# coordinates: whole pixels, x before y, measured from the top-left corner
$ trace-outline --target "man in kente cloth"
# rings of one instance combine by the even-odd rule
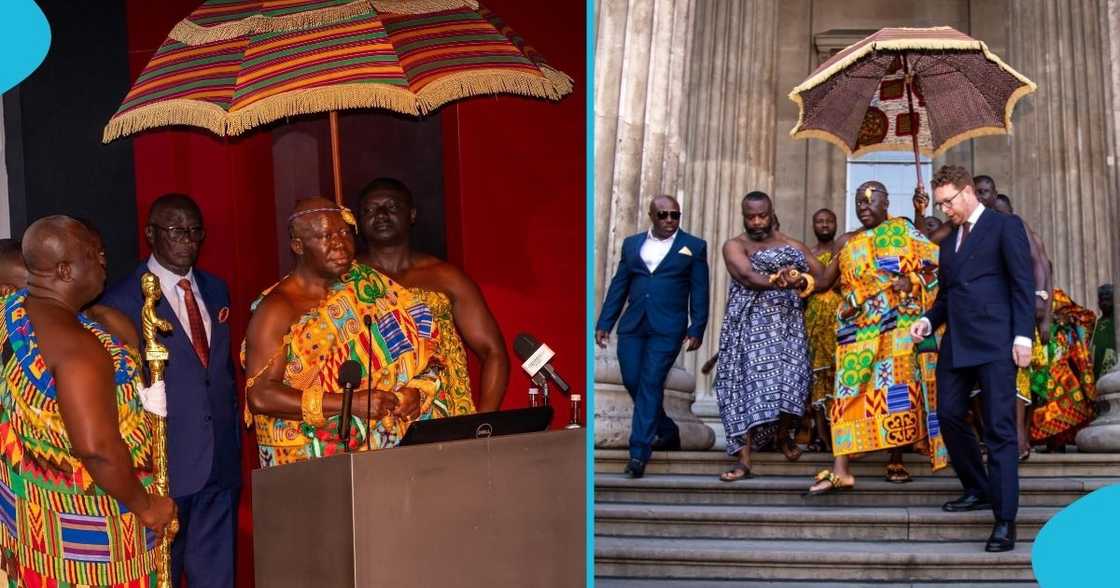
[[[789,433],[791,426],[803,415],[809,386],[809,361],[802,305],[795,287],[806,295],[813,290],[815,280],[804,275],[821,274],[822,268],[805,245],[776,231],[771,198],[764,192],[751,192],[744,197],[741,204],[744,232],[726,242],[723,247],[724,261],[731,277],[727,306],[721,328],[714,388],[727,441],[727,454],[738,458],[733,467],[721,475],[719,479],[730,482],[751,476],[751,450],[773,443],[791,462],[800,458],[800,452]],[[792,268],[803,274],[795,279],[789,275]]]
[[[344,396],[337,380],[340,367],[347,360],[355,360],[362,368],[362,381],[353,393],[350,450],[379,449],[397,445],[412,421],[447,415],[449,398],[441,386],[442,361],[432,334],[431,310],[377,272],[354,264],[353,214],[326,199],[316,198],[299,201],[289,220],[290,246],[297,259],[293,272],[265,291],[254,305],[245,343],[247,405],[254,418],[262,468],[344,452],[336,427]],[[372,392],[366,391],[372,377]]]
[[[1033,347],[1035,358],[1044,361],[1044,349],[1048,345],[1051,328],[1053,287],[1052,282],[1052,267],[1043,242],[1024,219],[1023,223],[1028,237],[1032,271],[1036,287],[1034,299],[1034,311],[1037,330]],[[1020,370],[1019,383],[1017,387],[1016,420],[1019,461],[1029,460],[1031,446],[1029,438],[1026,413],[1032,400],[1027,383],[1027,370]],[[1009,198],[1004,195],[1001,201],[994,179],[982,174],[972,177],[976,197],[984,206],[1005,214],[1014,215]],[[928,199],[922,188],[917,187],[913,198],[916,225],[922,226]],[[956,229],[951,223],[944,223],[927,235],[932,243],[938,244]],[[972,419],[982,439],[981,410],[978,398],[979,390],[973,391]]]
[[[815,423],[815,431],[809,447],[810,451],[828,451],[830,437],[827,419],[827,401],[833,394],[835,375],[837,312],[841,300],[837,289],[833,288],[811,295],[805,308],[805,325],[809,347],[810,365],[812,372],[809,401]],[[819,209],[812,217],[813,230],[818,243],[810,251],[823,266],[827,266],[836,254],[838,244],[836,240],[837,218],[831,209]]]
[[[23,236],[23,251],[28,271],[27,286],[1,299],[0,352],[5,385],[0,391],[3,409],[0,415],[0,537],[2,568],[10,586],[152,586],[156,582],[156,539],[175,516],[175,502],[152,493],[152,422],[144,407],[166,415],[166,398],[158,388],[144,389],[137,353],[79,310],[99,296],[106,277],[104,253],[98,238],[76,220],[56,215],[34,222]]]
[[[889,194],[879,181],[861,183],[855,196],[855,209],[863,229],[842,235],[837,265],[828,266],[824,279],[830,282],[838,277],[842,301],[838,313],[835,391],[830,403],[834,464],[832,470],[821,470],[810,489],[810,495],[854,487],[855,479],[849,468],[850,456],[890,448],[887,481],[906,482],[911,478],[902,463],[902,449],[913,444],[925,444],[935,471],[947,465],[947,452],[938,433],[934,365],[930,354],[918,354],[909,332],[909,325],[930,308],[936,296],[938,249],[905,218],[888,218]]]
[[[478,287],[462,270],[433,256],[414,250],[410,245],[411,228],[417,217],[411,192],[401,181],[390,178],[376,178],[362,190],[358,207],[360,231],[368,247],[359,261],[399,284],[432,310],[433,334],[445,363],[443,384],[451,399],[451,415],[475,413],[463,341],[481,360],[481,388],[478,406],[479,413],[499,410],[508,382],[509,359],[501,332]]]

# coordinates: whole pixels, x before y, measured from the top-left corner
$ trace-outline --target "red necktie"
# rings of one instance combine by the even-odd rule
[[[970,228],[971,223],[966,221],[962,227],[962,232],[960,240],[955,251],[959,251],[968,237],[969,236]]]
[[[177,283],[183,292],[183,298],[187,310],[192,344],[203,367],[208,367],[208,358],[209,352],[206,334],[199,307],[193,293],[190,280],[184,278]]]

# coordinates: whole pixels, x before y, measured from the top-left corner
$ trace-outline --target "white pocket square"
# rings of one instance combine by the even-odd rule
[[[692,252],[691,251],[687,246],[683,246],[679,252],[681,254],[685,255],[692,256]]]

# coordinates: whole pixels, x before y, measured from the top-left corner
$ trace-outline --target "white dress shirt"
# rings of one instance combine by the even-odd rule
[[[678,231],[674,231],[674,233],[665,239],[657,239],[650,229],[648,233],[647,237],[640,249],[640,256],[650,272],[653,273],[658,266],[670,252]]]
[[[975,227],[978,220],[986,208],[982,203],[978,203],[978,205],[970,215],[967,220],[970,226],[970,237],[972,231]],[[1033,343],[1032,339],[1022,336],[1014,336],[1013,345],[1031,348]],[[963,240],[963,230],[958,230],[956,242],[955,251],[959,251]],[[925,322],[927,328],[931,327],[928,319],[924,316],[919,320]]]
[[[211,330],[211,320],[193,273],[193,268],[184,276],[179,275],[161,265],[154,256],[150,256],[147,264],[148,268],[159,280],[163,297],[170,305],[175,315],[192,340],[194,336],[190,329],[190,322],[182,289],[178,286],[178,282],[185,278],[190,281],[193,294],[199,308],[205,332],[207,344],[209,345]]]

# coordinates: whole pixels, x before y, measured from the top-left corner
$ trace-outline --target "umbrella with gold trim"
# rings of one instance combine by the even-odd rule
[[[336,198],[341,204],[337,110],[360,108],[381,108],[405,114],[423,115],[453,100],[481,94],[513,94],[556,100],[573,91],[570,77],[553,68],[493,13],[473,0],[208,0],[173,28],[168,39],[160,46],[104,129],[104,142],[147,129],[177,125],[203,127],[221,136],[238,135],[255,127],[294,115],[330,112]]]
[[[949,27],[925,28],[885,28],[840,51],[815,70],[811,76],[791,91],[788,97],[800,107],[798,124],[790,132],[794,138],[819,138],[835,144],[852,157],[879,150],[914,151],[919,187],[922,183],[918,154],[936,157],[954,145],[979,136],[1011,133],[1013,111],[1017,101],[1037,88],[1035,84],[994,55],[985,44]]]

